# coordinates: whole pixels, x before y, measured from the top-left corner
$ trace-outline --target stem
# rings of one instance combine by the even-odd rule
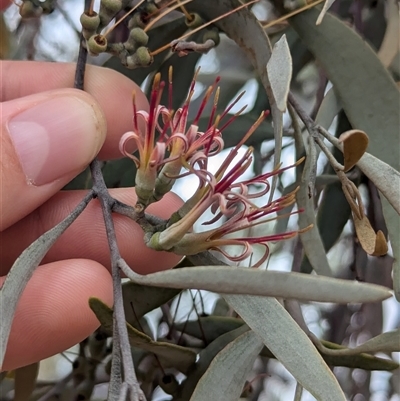
[[[97,158],[91,162],[90,167],[93,183],[93,190],[100,202],[102,210],[111,257],[111,270],[113,282],[114,305],[113,324],[113,358],[111,375],[112,379],[112,389],[109,393],[109,398],[114,400],[117,392],[119,400],[124,401],[128,397],[132,401],[145,401],[145,397],[138,383],[133,363],[131,350],[127,330],[123,303],[120,270],[118,266],[118,261],[120,257],[112,214],[113,207],[117,204],[116,200],[110,196],[103,177],[101,169],[101,163]],[[87,50],[82,46],[83,40],[81,40],[74,82],[75,88],[83,90],[84,86],[84,78],[87,55]],[[122,361],[124,381],[121,385],[120,359]],[[89,8],[88,0],[85,0],[85,9]],[[119,206],[124,205],[119,202]]]
[[[145,397],[141,389],[137,380],[132,358],[131,349],[129,341],[124,312],[120,271],[118,263],[121,257],[118,247],[114,224],[112,217],[112,208],[115,201],[109,194],[102,173],[99,161],[95,159],[90,166],[91,173],[94,185],[93,188],[99,199],[101,205],[111,257],[111,263],[113,283],[114,303],[114,328],[118,329],[113,331],[113,345],[119,346],[122,359],[124,377],[124,381],[128,386],[131,391],[128,392],[131,400],[138,401],[144,401]]]
[[[306,128],[310,135],[327,157],[332,166],[336,172],[343,171],[344,167],[339,163],[328,148],[323,141],[321,137],[321,131],[328,134],[330,136],[328,132],[318,125],[315,122],[305,111],[300,105],[291,93],[289,93],[288,98],[289,102],[295,110],[298,115],[303,122]]]

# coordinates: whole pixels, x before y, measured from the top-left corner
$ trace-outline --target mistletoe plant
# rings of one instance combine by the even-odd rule
[[[397,146],[395,116],[400,99],[398,90],[385,64],[354,30],[327,12],[333,2],[329,1],[318,11],[319,1],[305,5],[274,1],[269,4],[282,17],[260,22],[250,8],[257,2],[232,0],[203,1],[101,0],[97,12],[93,2],[87,1],[82,15],[75,88],[83,90],[87,56],[111,56],[106,63],[141,83],[148,77],[149,111],[137,110],[133,93],[132,131],[120,134],[120,154],[134,160],[125,170],[134,178],[137,201],[133,207],[112,197],[104,179],[113,165],[94,159],[85,174],[93,184],[78,206],[63,221],[36,240],[17,258],[1,289],[0,363],[4,360],[11,325],[20,296],[33,273],[53,244],[95,197],[100,201],[110,251],[114,296],[113,310],[96,297],[88,300],[102,327],[78,345],[80,350],[72,370],[65,378],[43,389],[33,384],[24,399],[47,400],[69,393],[74,400],[90,400],[97,384],[108,383],[108,400],[150,400],[158,385],[175,400],[192,401],[258,399],[247,379],[256,358],[276,358],[296,378],[295,400],[301,400],[303,388],[319,400],[346,401],[345,389],[329,367],[336,366],[369,370],[395,370],[399,365],[391,359],[374,356],[376,352],[399,352],[399,329],[379,334],[353,349],[319,338],[308,329],[299,303],[324,302],[337,304],[379,302],[392,297],[390,284],[380,285],[337,277],[360,278],[360,267],[354,267],[355,277],[333,271],[326,254],[340,236],[348,220],[354,228],[353,248],[377,261],[389,258],[388,233],[392,251],[394,293],[399,296],[398,234],[400,187],[399,160],[389,148]],[[195,94],[200,73],[194,68],[200,56],[222,46],[226,34],[241,48],[256,75],[259,89],[253,112],[232,112],[244,95],[222,102],[224,77],[215,79],[198,99]],[[113,213],[132,219],[142,228],[144,244],[155,251],[172,252],[185,258],[175,269],[142,276],[122,258],[115,233]],[[170,310],[171,300],[187,288],[218,292],[225,313],[198,317],[196,323],[175,324]],[[302,57],[294,58],[296,38],[302,38],[306,57],[317,59],[321,74],[314,112],[308,114],[294,93]],[[174,214],[163,220],[148,213],[148,207],[175,189],[174,184],[189,176],[198,179],[194,192]],[[271,245],[290,238],[295,244],[292,272],[275,271],[271,256]],[[55,0],[24,0],[19,7],[23,20],[37,20],[59,8]],[[169,329],[165,338],[151,338],[144,315],[160,306]],[[379,225],[359,189],[360,182],[366,182],[386,199],[381,204],[378,195],[370,196],[369,203],[383,209],[384,217]],[[281,163],[284,135],[291,139],[295,163]],[[269,157],[262,159],[261,144],[269,138],[274,145]],[[297,181],[284,187],[282,173],[293,170]],[[316,173],[319,153],[327,158],[324,174]],[[225,154],[215,173],[210,166],[212,156]],[[335,116],[339,121],[335,136],[328,130]],[[333,221],[329,207],[345,219],[339,223]],[[288,221],[298,218],[298,227],[288,230]],[[284,112],[290,116],[290,128],[283,127]],[[272,168],[266,170],[262,164],[272,157]],[[121,273],[131,280],[122,286]],[[326,93],[328,79],[335,88]],[[266,231],[272,221],[275,225],[274,232]],[[333,192],[338,202],[330,202]],[[272,48],[268,34],[275,40]]]

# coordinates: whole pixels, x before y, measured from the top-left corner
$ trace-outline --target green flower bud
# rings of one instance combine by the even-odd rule
[[[120,0],[101,0],[99,14],[101,22],[101,26],[103,27],[109,24],[109,23],[116,15],[122,8],[122,1]]]
[[[141,12],[137,12],[135,13],[134,13],[128,23],[128,28],[131,29],[137,27],[143,29],[145,28],[146,24],[146,23],[143,19],[143,15]]]
[[[126,43],[128,43],[136,48],[142,47],[147,45],[149,38],[147,34],[145,33],[143,29],[136,27],[137,28],[133,28],[130,32],[129,37]]]
[[[190,14],[193,20],[190,20],[186,19],[185,22],[188,27],[192,29],[198,28],[200,26],[204,24],[204,20],[203,19],[200,15],[196,13],[194,13]]]
[[[220,37],[219,32],[217,28],[213,28],[208,30],[204,33],[204,34],[202,39],[204,44],[207,40],[211,39],[215,44],[216,47],[220,42]]]
[[[91,16],[85,12],[81,15],[80,20],[82,27],[82,31],[83,35],[86,40],[89,40],[90,37],[95,35],[100,25],[100,18],[98,14],[94,12]]]
[[[136,51],[132,56],[127,57],[127,67],[131,69],[134,69],[140,67],[144,67],[148,66],[153,62],[153,58],[150,54],[148,48],[144,47],[139,47]]]
[[[107,40],[104,35],[97,34],[99,35],[95,35],[91,36],[87,42],[87,47],[88,51],[91,55],[96,56],[106,51],[107,49]]]

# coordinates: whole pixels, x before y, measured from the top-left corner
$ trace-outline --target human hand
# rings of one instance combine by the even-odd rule
[[[0,285],[15,260],[32,242],[67,216],[84,196],[85,191],[59,191],[62,187],[87,166],[97,153],[100,159],[120,158],[118,144],[121,134],[132,129],[132,91],[136,90],[136,106],[147,110],[148,104],[144,95],[133,82],[112,70],[87,65],[85,92],[69,88],[73,86],[75,64],[2,61],[1,65],[2,83],[0,98],[2,103],[1,122],[1,162],[0,277]],[[99,202],[94,200],[49,251],[29,282],[20,300],[14,319],[3,369],[9,370],[38,361],[62,351],[84,339],[100,325],[88,305],[88,297],[95,296],[112,305],[112,283],[110,273],[110,256]],[[154,252],[144,245],[142,231],[137,224],[123,216],[115,215],[114,220],[121,254],[134,270],[142,274],[170,268],[176,264],[180,257],[173,254]],[[148,212],[167,219],[182,203],[177,196],[170,192],[163,200],[149,207]],[[133,188],[109,190],[115,198],[133,206],[136,200]]]

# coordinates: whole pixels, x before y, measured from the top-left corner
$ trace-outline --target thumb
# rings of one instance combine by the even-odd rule
[[[1,216],[0,230],[3,230],[22,218],[46,201],[86,167],[100,150],[106,135],[106,122],[102,112],[96,101],[87,93],[73,89],[63,89],[37,94],[2,103],[0,143],[2,167],[0,173],[1,192],[0,203]]]

